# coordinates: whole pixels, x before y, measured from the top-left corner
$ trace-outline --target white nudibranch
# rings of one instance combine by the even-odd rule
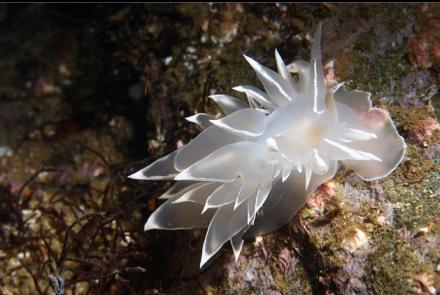
[[[389,175],[400,163],[406,150],[404,139],[398,134],[388,113],[372,106],[369,93],[355,90],[349,92],[341,83],[331,88],[326,88],[321,59],[321,25],[315,32],[310,62],[296,61],[286,66],[276,50],[275,55],[278,74],[248,56],[244,56],[256,73],[265,91],[249,85],[232,88],[247,95],[248,103],[228,95],[211,95],[226,116],[218,120],[203,112],[186,119],[204,129],[197,137],[181,148],[159,159],[145,168],[129,176],[134,179],[145,180],[177,180],[176,184],[159,198],[167,200],[148,219],[144,229],[180,229],[207,228],[200,266],[204,265],[226,242],[230,241],[236,261],[240,255],[244,237],[252,237],[274,231],[288,223],[318,186],[334,177],[340,162],[350,168],[363,180],[375,180]]]

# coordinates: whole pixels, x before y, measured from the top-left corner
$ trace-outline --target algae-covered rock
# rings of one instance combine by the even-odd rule
[[[440,148],[438,78],[438,4],[117,4],[95,5],[9,4],[0,6],[1,37],[0,42],[0,188],[0,294],[53,294],[63,283],[64,294],[436,294],[440,288],[440,223]],[[240,96],[231,89],[240,84],[258,85],[258,81],[241,55],[246,54],[271,67],[277,67],[272,54],[276,47],[288,61],[308,58],[314,28],[323,21],[323,50],[326,78],[329,83],[345,81],[348,88],[372,92],[373,105],[388,111],[408,146],[406,156],[396,171],[382,180],[365,182],[343,166],[334,179],[322,185],[310,198],[305,206],[289,224],[276,232],[245,242],[240,259],[235,263],[231,249],[222,250],[203,270],[198,268],[204,234],[203,230],[166,232],[161,231],[143,232],[144,221],[163,202],[156,198],[171,185],[167,182],[140,183],[126,179],[127,175],[162,155],[189,141],[200,131],[183,119],[197,112],[221,113],[208,98],[209,94],[222,93]]]

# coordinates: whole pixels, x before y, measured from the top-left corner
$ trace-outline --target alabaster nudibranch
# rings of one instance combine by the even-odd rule
[[[320,49],[321,30],[320,25],[315,33],[310,62],[296,61],[286,66],[276,50],[275,54],[278,74],[248,56],[244,56],[259,78],[265,91],[249,85],[239,86],[232,89],[247,95],[247,102],[227,95],[211,95],[212,99],[218,104],[225,114],[224,118],[216,119],[208,114],[200,113],[186,119],[204,129],[197,137],[181,148],[159,159],[145,168],[129,176],[134,179],[145,180],[177,180],[176,184],[159,198],[167,200],[148,219],[144,229],[180,229],[207,228],[202,252],[201,267],[227,242],[231,243],[236,261],[241,251],[244,237],[251,237],[274,231],[286,224],[305,203],[307,198],[318,186],[334,177],[341,163],[352,169],[358,176],[365,180],[379,179],[390,174],[402,160],[406,149],[404,139],[398,134],[388,113],[372,106],[369,93],[355,90],[349,91],[341,83],[328,89],[325,84]]]

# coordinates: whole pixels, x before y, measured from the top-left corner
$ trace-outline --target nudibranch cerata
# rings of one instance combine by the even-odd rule
[[[398,133],[387,111],[372,107],[369,93],[355,90],[349,91],[341,84],[331,87],[326,87],[321,58],[321,25],[315,32],[310,62],[296,61],[286,66],[276,50],[275,55],[278,73],[260,64],[249,56],[244,56],[261,81],[264,91],[252,86],[246,85],[232,88],[247,95],[247,103],[231,96],[218,94],[210,96],[220,107],[225,114],[224,118],[216,119],[208,114],[200,113],[186,119],[204,129],[196,138],[177,150],[159,159],[145,168],[129,176],[134,179],[147,180],[177,180],[173,186],[159,198],[167,200],[149,217],[144,230],[207,228],[202,253],[200,268],[229,240],[237,260],[243,245],[243,238],[260,235],[276,230],[289,222],[318,186],[335,177],[340,162],[351,169],[364,180],[373,180],[387,176],[396,168],[403,158],[406,148],[404,140]]]

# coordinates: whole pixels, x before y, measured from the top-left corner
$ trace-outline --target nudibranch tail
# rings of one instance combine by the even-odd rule
[[[314,192],[318,186],[334,177],[340,163],[347,166],[363,179],[370,180],[385,177],[395,169],[403,158],[406,147],[404,140],[398,133],[388,113],[372,107],[369,93],[355,90],[348,91],[341,83],[330,88],[326,87],[322,63],[321,43],[321,24],[314,35],[310,62],[298,61],[286,65],[276,49],[275,56],[278,72],[269,69],[248,56],[244,56],[261,82],[264,91],[249,85],[237,86],[232,89],[246,95],[247,102],[228,95],[217,94],[209,96],[219,105],[225,116],[219,119],[203,113],[185,118],[203,129],[197,137],[179,149],[159,159],[145,168],[129,176],[134,179],[155,180],[177,180],[175,184],[159,198],[167,200],[149,217],[144,230],[208,228],[202,250],[201,268],[229,240],[237,262],[243,246],[243,237],[252,237],[276,230],[287,223],[305,203],[308,196]]]

